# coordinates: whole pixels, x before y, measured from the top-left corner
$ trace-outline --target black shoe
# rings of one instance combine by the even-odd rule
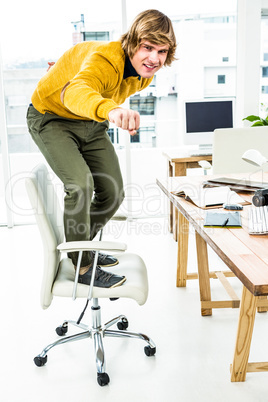
[[[107,255],[99,252],[98,257],[97,265],[104,267],[108,267],[117,265],[119,262],[116,258],[110,255]],[[91,251],[92,259],[93,261],[95,257],[95,251]]]
[[[98,266],[96,268],[96,273],[94,283],[94,287],[111,288],[116,287],[122,285],[126,280],[125,276],[121,276],[117,275],[104,271]],[[90,285],[92,273],[92,268],[90,268],[85,274],[81,275],[79,275],[78,280],[78,282],[83,284]]]

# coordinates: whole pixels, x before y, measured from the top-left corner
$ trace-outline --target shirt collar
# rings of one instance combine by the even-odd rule
[[[125,79],[132,76],[135,77],[140,77],[138,78],[140,81],[141,77],[138,73],[137,73],[132,64],[128,56],[126,56],[125,63],[123,79]]]

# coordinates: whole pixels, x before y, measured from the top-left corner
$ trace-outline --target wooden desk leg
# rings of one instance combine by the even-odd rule
[[[187,171],[186,164],[185,162],[172,162],[174,163],[170,163],[170,169],[171,167],[170,173],[172,177],[179,176],[186,176]],[[172,217],[172,223],[173,227],[172,231],[173,233],[173,237],[175,241],[178,241],[178,235],[177,237],[178,229],[178,215],[177,210],[174,206],[173,208]]]
[[[173,208],[173,203],[171,202],[169,202],[169,232],[172,233],[173,233],[173,223],[174,225],[173,220],[174,213]]]
[[[236,343],[232,367],[231,368],[231,381],[234,382],[245,381],[248,363],[251,342],[255,318],[256,310],[257,298],[243,285],[243,291],[240,306],[240,310],[238,328],[237,332]]]
[[[260,313],[267,313],[267,307],[257,307],[257,312]],[[262,299],[267,300],[267,296],[259,296],[259,299]]]
[[[173,218],[174,212],[173,207],[173,203],[171,202],[169,202],[169,230],[171,234],[173,231],[173,224],[174,226]],[[170,162],[168,160],[168,169],[167,167],[168,173],[168,177],[172,177],[173,175],[173,168]]]
[[[207,244],[203,238],[195,231],[196,239],[197,256],[198,270],[199,281],[200,297],[200,301],[211,301],[211,290],[210,285],[209,268],[208,263]],[[201,308],[201,316],[212,316],[212,308]]]
[[[187,164],[184,162],[175,162],[171,164],[172,168],[172,177],[177,176],[186,176],[187,170]]]
[[[176,241],[178,241],[178,230],[179,232],[178,221],[179,217],[178,216],[178,209],[173,205],[172,204],[173,212],[172,218],[173,230],[172,228],[173,235],[173,239]]]
[[[186,287],[187,270],[188,252],[189,225],[189,223],[187,219],[179,212],[177,212],[178,216],[178,243],[177,266],[177,287]]]

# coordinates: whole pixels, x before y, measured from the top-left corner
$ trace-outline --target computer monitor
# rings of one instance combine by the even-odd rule
[[[207,99],[185,101],[183,105],[184,109],[183,111],[184,121],[184,133],[183,143],[186,145],[199,145],[200,148],[212,147],[214,130],[218,128],[233,128],[234,104],[234,99],[230,98],[211,98]]]

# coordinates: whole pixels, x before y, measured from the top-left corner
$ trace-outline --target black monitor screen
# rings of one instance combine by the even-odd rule
[[[186,132],[189,133],[208,132],[212,132],[216,129],[221,128],[233,128],[233,116],[232,101],[226,101],[214,101],[194,102],[190,102],[186,103]]]

